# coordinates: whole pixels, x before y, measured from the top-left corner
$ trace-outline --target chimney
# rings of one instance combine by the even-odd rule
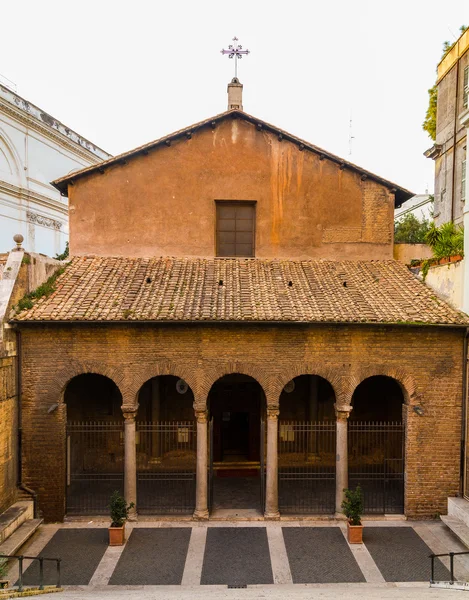
[[[237,109],[243,111],[242,99],[242,95],[243,85],[239,81],[238,77],[234,77],[228,85],[227,92],[228,90],[228,110]]]

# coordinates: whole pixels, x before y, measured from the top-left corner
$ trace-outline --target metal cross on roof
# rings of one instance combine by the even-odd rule
[[[228,50],[222,49],[220,54],[224,55],[228,54],[230,59],[235,58],[235,77],[237,77],[237,60],[242,58],[242,55],[247,55],[251,52],[248,50],[243,50],[241,45],[239,44],[236,45],[236,42],[238,42],[238,38],[235,36],[232,41],[235,43],[228,46]]]

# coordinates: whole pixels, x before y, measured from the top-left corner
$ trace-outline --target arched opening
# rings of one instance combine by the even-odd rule
[[[278,445],[279,461],[279,508],[282,513],[335,513],[335,475],[336,433],[334,404],[335,394],[331,384],[322,377],[315,375],[301,375],[288,382],[284,387],[280,396],[279,433]]]
[[[386,376],[372,376],[361,382],[354,391],[348,429],[349,483],[349,487],[361,486],[364,496],[364,509],[366,513],[393,514],[404,514],[404,502],[405,430],[402,417],[405,398],[400,384],[393,378]]]
[[[65,388],[64,399],[67,409],[67,427],[66,462],[67,466],[66,485],[66,506],[67,514],[107,514],[110,496],[115,489],[123,493],[124,481],[124,421],[121,409],[122,397],[118,388],[112,380],[104,376],[96,374],[82,374],[73,378]]]
[[[196,426],[193,407],[194,398],[192,390],[184,380],[172,375],[166,375],[153,378],[144,383],[139,392],[138,399],[139,406],[136,425],[137,483],[138,510],[140,514],[150,513],[154,514],[191,513],[195,506],[196,440]]]
[[[210,503],[212,509],[234,509],[238,510],[259,509],[263,512],[265,439],[263,423],[265,411],[265,396],[261,385],[252,377],[240,374],[230,374],[221,378],[214,383],[208,396],[208,404],[210,415]]]

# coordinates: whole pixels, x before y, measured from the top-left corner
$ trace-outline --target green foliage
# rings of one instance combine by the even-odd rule
[[[427,132],[433,141],[437,140],[436,139],[436,129],[437,107],[437,87],[435,84],[432,88],[428,89],[429,101],[428,107],[426,112],[425,119],[422,125],[423,130]]]
[[[129,511],[134,507],[134,502],[127,505],[126,501],[119,491],[115,490],[111,496],[110,501],[109,507],[110,509],[111,527],[121,527],[127,519]]]
[[[345,515],[349,520],[351,525],[361,525],[361,518],[363,511],[363,494],[360,485],[357,485],[355,490],[348,489],[344,489],[345,499],[342,503],[342,508]]]
[[[34,304],[33,301],[41,298],[50,296],[56,289],[55,284],[57,279],[64,271],[66,267],[62,267],[55,272],[48,280],[41,285],[35,290],[31,292],[26,295],[20,300],[16,306],[16,312],[18,313],[24,310],[32,308]]]
[[[452,222],[448,222],[438,227],[433,223],[432,223],[426,235],[426,242],[432,249],[434,257],[439,259],[457,255],[464,256],[464,231],[462,226],[457,226]]]
[[[23,257],[22,262],[23,265],[27,265],[31,264],[31,259],[29,255],[25,254]]]
[[[56,254],[55,259],[61,261],[66,260],[69,256],[69,243],[67,240],[66,244],[64,252],[63,252],[60,254]]]
[[[430,228],[430,222],[427,220],[419,221],[412,213],[408,213],[395,223],[394,239],[395,243],[407,243],[411,244],[426,243],[426,236]]]

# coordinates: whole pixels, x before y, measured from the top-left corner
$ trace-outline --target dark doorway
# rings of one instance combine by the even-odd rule
[[[234,374],[223,377],[214,384],[209,395],[209,405],[211,418],[210,491],[212,509],[258,509],[262,502],[262,495],[264,474],[263,459],[263,440],[261,444],[261,422],[265,404],[263,391],[259,383],[249,376]]]

